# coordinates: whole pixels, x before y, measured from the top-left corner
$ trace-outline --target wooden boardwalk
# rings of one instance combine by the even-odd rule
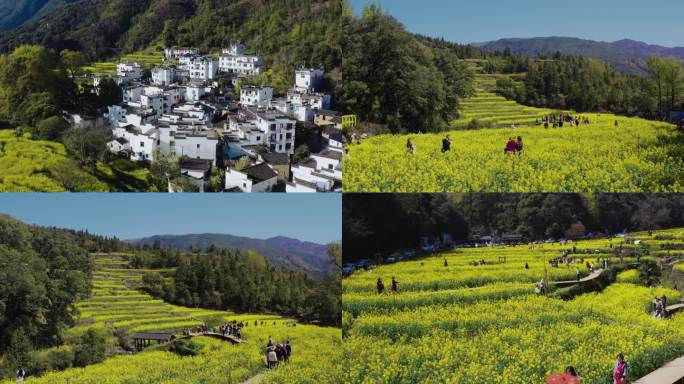
[[[230,342],[234,344],[240,344],[245,342],[244,340],[240,339],[237,338],[231,335],[225,335],[218,333],[212,332],[192,333],[193,332],[189,333],[188,337],[194,337],[205,336],[217,338],[226,341]]]
[[[639,379],[633,382],[633,384],[673,384],[684,378],[684,356],[679,358],[668,363],[662,367]]]
[[[589,275],[579,280],[563,281],[558,281],[550,282],[551,285],[562,286],[569,286],[577,284],[589,282],[594,280],[600,277],[604,270],[600,269],[602,270],[597,270]]]
[[[671,314],[677,313],[678,312],[684,310],[684,303],[681,303],[672,305],[666,307],[666,311]]]

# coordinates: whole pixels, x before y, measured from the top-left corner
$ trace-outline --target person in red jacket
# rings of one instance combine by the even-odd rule
[[[509,140],[507,144],[506,145],[505,150],[506,154],[515,154],[517,151],[517,143],[515,139],[511,138],[509,138]]]

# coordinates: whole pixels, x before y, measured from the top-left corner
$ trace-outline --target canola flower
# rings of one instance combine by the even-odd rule
[[[441,141],[446,134],[382,135],[366,140],[359,145],[349,145],[344,167],[346,192],[623,192],[680,192],[684,190],[684,160],[676,155],[675,137],[679,134],[673,125],[633,118],[617,117],[610,115],[589,115],[592,125],[556,129],[530,126],[518,128],[513,132],[508,128],[450,132],[455,152],[441,154]],[[508,138],[523,136],[525,148],[523,155],[505,155],[503,150]],[[408,154],[405,147],[408,137],[418,147],[415,155]],[[616,119],[620,127],[613,127]]]
[[[682,297],[676,290],[638,286],[638,272],[630,270],[620,273],[617,281],[600,293],[586,293],[568,301],[534,294],[503,296],[506,287],[526,286],[527,275],[521,274],[519,281],[487,282],[477,288],[435,288],[406,290],[402,280],[425,271],[421,278],[440,274],[456,281],[473,273],[489,276],[510,276],[501,271],[521,271],[520,263],[528,262],[531,270],[541,274],[547,259],[574,244],[546,244],[535,247],[498,247],[449,251],[436,257],[376,267],[372,272],[363,271],[343,280],[344,291],[343,300],[345,326],[343,383],[434,383],[483,384],[496,383],[519,384],[544,383],[547,375],[571,365],[577,369],[584,384],[610,384],[615,355],[624,352],[630,365],[630,379],[634,380],[658,368],[667,362],[684,354],[684,313],[665,320],[651,318],[652,301],[655,296],[667,295],[669,301],[676,302]],[[630,239],[641,240],[651,247],[683,242],[684,229],[632,234]],[[618,245],[624,238],[582,241],[577,244],[578,250],[591,249],[601,253],[584,256],[589,260],[599,257],[608,258],[613,265],[620,262],[610,251],[609,244]],[[373,289],[376,276],[397,277],[400,292],[395,295],[375,295],[360,288]],[[492,261],[491,265],[477,266],[468,263],[482,258]],[[441,271],[439,265],[446,256],[452,270]],[[506,263],[495,263],[499,256],[508,258]],[[627,257],[626,263],[636,261]]]
[[[289,363],[266,375],[264,383],[314,383],[329,384],[338,383],[341,370],[342,340],[341,329],[304,325],[290,326],[291,320],[277,315],[245,314],[185,307],[168,304],[141,293],[133,288],[140,285],[142,275],[146,270],[125,269],[128,264],[124,255],[95,255],[95,270],[93,274],[93,296],[77,304],[80,314],[77,325],[66,332],[69,337],[82,335],[89,328],[111,331],[115,330],[129,334],[140,331],[157,332],[161,331],[178,332],[191,327],[202,325],[206,318],[220,316],[229,321],[247,322],[247,326],[243,328],[243,344],[237,345],[207,337],[192,338],[203,347],[197,356],[184,357],[154,348],[136,354],[114,356],[101,363],[81,368],[70,368],[63,371],[50,372],[41,377],[28,377],[26,384],[69,384],[74,383],[97,384],[146,383],[185,384],[189,383],[220,384],[241,383],[256,375],[266,371],[264,349],[270,335],[278,342],[290,341],[293,346],[293,355]],[[111,336],[108,341],[113,347],[117,341]],[[13,384],[15,380],[4,380],[0,384]],[[51,349],[70,349],[69,345]]]

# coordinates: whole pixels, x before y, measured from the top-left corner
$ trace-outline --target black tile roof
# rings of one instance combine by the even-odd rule
[[[262,158],[263,158],[265,162],[272,164],[276,164],[280,165],[285,164],[289,164],[289,155],[288,155],[284,153],[264,153],[266,154],[262,154]]]
[[[262,163],[250,167],[244,170],[244,171],[248,176],[250,178],[257,183],[265,181],[277,177],[277,173],[266,163]]]

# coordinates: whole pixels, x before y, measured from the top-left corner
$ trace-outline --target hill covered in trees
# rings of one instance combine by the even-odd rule
[[[263,256],[253,251],[243,251],[210,247],[204,251],[186,252],[173,251],[163,248],[154,250],[152,254],[146,253],[134,255],[131,259],[129,265],[134,268],[166,267],[175,269],[168,280],[156,272],[148,273],[143,276],[144,289],[152,295],[181,306],[258,313],[275,313],[311,321],[316,320],[331,325],[339,325],[341,320],[340,281],[337,271],[333,271],[321,276],[313,276],[301,271],[285,270],[277,267]],[[331,244],[325,248],[329,264],[339,265],[341,258],[341,248],[339,244]]]
[[[0,0],[0,31],[10,30],[23,24],[34,18],[44,14],[65,4],[74,2],[79,0]]]
[[[340,102],[347,112],[358,115],[361,121],[385,125],[392,133],[438,131],[447,127],[449,122],[457,116],[457,108],[461,99],[472,94],[472,74],[459,59],[456,45],[411,34],[395,19],[385,14],[379,5],[368,5],[359,17],[354,16],[345,1],[345,13],[342,20],[342,28],[344,32],[343,57],[344,76]]]
[[[187,251],[194,249],[235,249],[243,251],[251,250],[265,256],[273,265],[286,269],[305,272],[318,275],[324,275],[330,271],[331,265],[327,255],[327,245],[301,241],[285,237],[276,237],[268,239],[255,239],[224,234],[188,234],[186,235],[160,235],[128,241],[132,244],[146,248],[168,248]]]
[[[419,247],[422,236],[439,236],[443,233],[451,233],[456,240],[463,241],[485,235],[519,234],[531,240],[541,240],[571,236],[580,228],[584,232],[613,234],[626,230],[633,231],[684,226],[684,196],[676,194],[518,194],[487,193],[483,194],[397,194],[348,195],[343,202],[343,234],[345,250],[345,261],[371,257],[376,253],[387,255],[399,249]]]
[[[9,216],[0,214],[0,354],[5,356],[0,361],[0,377],[15,371],[17,365],[22,362],[14,359],[29,355],[30,350],[61,345],[66,329],[74,325],[76,313],[75,304],[91,292],[93,263],[88,252],[107,252],[127,249],[127,245],[116,239],[91,235],[86,232],[27,225]]]
[[[264,319],[284,320],[275,313],[304,321],[337,326],[341,323],[341,285],[338,271],[341,261],[341,243],[326,245],[326,259],[332,267],[328,274],[313,276],[301,271],[283,270],[255,252],[212,247],[191,252],[157,247],[136,247],[118,239],[92,235],[87,232],[25,224],[9,216],[0,214],[0,380],[11,377],[21,365],[34,377],[44,372],[84,366],[99,362],[110,356],[133,351],[129,337],[135,320],[141,322],[135,326],[151,329],[180,331],[209,317],[222,322],[227,317],[251,320]],[[153,299],[149,295],[183,306],[178,307]],[[108,310],[116,312],[113,317],[98,318],[97,314],[109,314]],[[137,311],[144,312],[145,318],[140,319]]]
[[[339,0],[233,0],[227,1],[205,0],[83,0],[56,9],[30,23],[0,35],[0,52],[7,53],[24,44],[39,44],[60,52],[65,49],[82,52],[90,59],[107,58],[146,49],[160,50],[172,46],[194,46],[206,51],[226,47],[237,41],[242,41],[249,51],[264,56],[266,66],[274,68],[290,81],[296,68],[302,65],[316,66],[322,63],[329,72],[339,67],[341,57],[339,20],[342,10]]]

